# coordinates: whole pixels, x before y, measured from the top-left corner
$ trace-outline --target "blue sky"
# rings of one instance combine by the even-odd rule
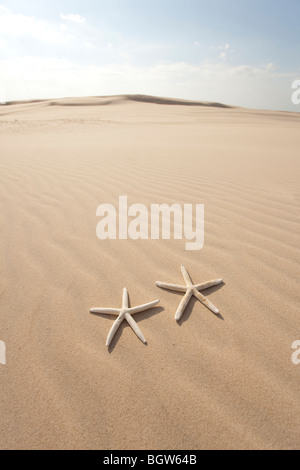
[[[248,107],[300,111],[291,101],[293,81],[300,78],[300,0],[294,0],[71,0],[44,2],[37,0],[0,0],[0,101],[22,99],[131,93],[140,93],[221,102]]]

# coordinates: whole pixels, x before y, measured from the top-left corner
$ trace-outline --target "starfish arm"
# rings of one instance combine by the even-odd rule
[[[186,286],[183,286],[175,284],[171,284],[163,282],[157,281],[156,284],[156,286],[162,288],[173,291],[182,292],[186,292],[187,288]]]
[[[217,279],[205,283],[199,284],[195,286],[195,289],[199,291],[200,290],[204,290],[209,288],[223,283],[223,280],[221,279]]]
[[[123,310],[125,308],[127,309],[129,306],[129,299],[128,292],[126,288],[124,288],[123,293],[123,299],[122,306]]]
[[[125,318],[137,336],[144,344],[147,344],[147,342],[143,334],[135,321],[129,313],[125,313]]]
[[[118,316],[120,314],[120,310],[119,309],[105,308],[92,308],[94,309],[90,309],[90,313],[95,314],[101,314],[112,315],[116,315]]]
[[[206,298],[199,292],[196,290],[194,290],[193,293],[194,296],[204,305],[215,314],[219,314],[219,310]]]
[[[188,291],[182,299],[180,303],[176,313],[175,316],[176,321],[179,321],[181,318],[192,296],[192,291]]]
[[[128,313],[133,314],[139,313],[149,309],[157,305],[160,301],[161,300],[157,300],[152,302],[128,309]]]
[[[109,347],[116,333],[120,326],[123,321],[124,317],[122,319],[120,315],[114,323],[108,335],[106,343],[106,346]]]
[[[181,265],[181,268],[182,274],[187,285],[188,286],[194,285],[193,284],[192,280],[187,270],[184,265]]]

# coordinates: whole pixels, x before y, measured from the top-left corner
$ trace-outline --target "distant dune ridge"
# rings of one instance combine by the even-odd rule
[[[299,180],[300,114],[251,110],[219,104],[135,95],[117,96],[56,99],[14,103],[0,106],[0,338],[6,344],[6,365],[0,365],[1,413],[0,448],[5,449],[246,449],[300,449],[299,367],[292,362],[292,344],[299,339]],[[205,247],[199,252],[187,252],[182,240],[120,240],[100,241],[96,235],[96,208],[103,203],[118,204],[119,196],[128,196],[128,204],[205,204]],[[181,284],[180,264],[185,265],[196,283],[222,277],[225,284],[204,293],[220,310],[220,317],[214,315],[198,302],[191,301],[178,325],[173,318],[183,296],[158,289],[154,282],[159,279]],[[89,309],[95,306],[120,308],[120,294],[125,286],[129,289],[131,305],[139,305],[160,297],[160,306],[134,316],[148,342],[148,347],[143,345],[123,322],[108,351],[105,345],[112,318],[90,315]]]
[[[164,105],[200,106],[227,108],[232,108],[229,106],[219,103],[196,101],[170,98],[158,97],[147,95],[128,95],[118,95],[102,97],[80,98],[68,98],[56,100],[41,100],[19,101],[12,101],[5,103],[6,105],[32,103],[38,103],[47,102],[51,105],[70,106],[77,106],[81,105],[83,106],[116,104],[121,102],[132,101],[136,102],[157,104]]]

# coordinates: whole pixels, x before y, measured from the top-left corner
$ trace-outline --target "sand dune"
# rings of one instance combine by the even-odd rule
[[[65,106],[98,106],[112,104],[117,104],[130,101],[137,102],[164,105],[198,106],[226,108],[231,108],[231,106],[219,103],[178,99],[145,95],[132,95],[119,95],[100,97],[76,98],[68,98],[56,100],[43,100],[17,101],[6,102],[5,106],[22,104],[47,103],[50,105]]]
[[[145,103],[149,103],[163,105],[170,105],[193,106],[205,106],[212,107],[229,108],[231,107],[220,103],[206,102],[195,101],[179,99],[175,99],[162,97],[157,97],[145,95],[125,95],[125,98],[130,101],[133,101]]]
[[[7,366],[0,366],[1,398],[0,448],[5,449],[234,449],[295,449],[300,447],[300,428],[299,367],[291,362],[292,342],[299,339],[299,177],[300,114],[239,109],[218,105],[129,95],[117,97],[99,97],[49,100],[0,106],[0,192],[0,340],[5,341],[7,349]],[[96,236],[96,208],[103,203],[117,204],[119,195],[127,195],[130,203],[205,204],[205,248],[198,252],[185,252],[183,240],[100,241]],[[219,307],[223,319],[215,316],[199,303],[192,300],[179,326],[173,318],[181,296],[155,288],[155,280],[182,283],[180,266],[183,262],[197,283],[222,277],[225,285],[208,291],[208,298]],[[123,324],[109,351],[105,346],[106,336],[112,324],[111,318],[91,316],[88,309],[95,306],[120,307],[122,289],[127,286],[133,306],[161,298],[159,307],[134,316],[148,341],[148,347],[141,344],[128,325]]]

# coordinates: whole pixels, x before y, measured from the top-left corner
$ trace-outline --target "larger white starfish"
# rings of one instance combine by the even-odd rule
[[[90,310],[90,313],[95,314],[101,314],[114,315],[118,317],[114,323],[107,337],[106,346],[110,345],[118,329],[123,321],[126,320],[129,324],[140,340],[145,344],[147,344],[146,340],[137,324],[131,315],[142,312],[151,308],[157,305],[161,301],[158,300],[145,304],[135,307],[129,308],[129,299],[128,292],[126,288],[124,288],[123,293],[123,300],[121,309],[101,308],[94,308]]]
[[[182,264],[181,269],[186,285],[186,286],[179,285],[175,284],[170,284],[162,282],[155,282],[158,287],[178,292],[185,292],[185,294],[181,301],[176,313],[175,317],[176,321],[180,320],[192,296],[196,297],[197,299],[215,314],[219,314],[219,310],[205,297],[198,291],[200,291],[223,283],[223,279],[219,279],[200,284],[195,285],[186,269]]]

